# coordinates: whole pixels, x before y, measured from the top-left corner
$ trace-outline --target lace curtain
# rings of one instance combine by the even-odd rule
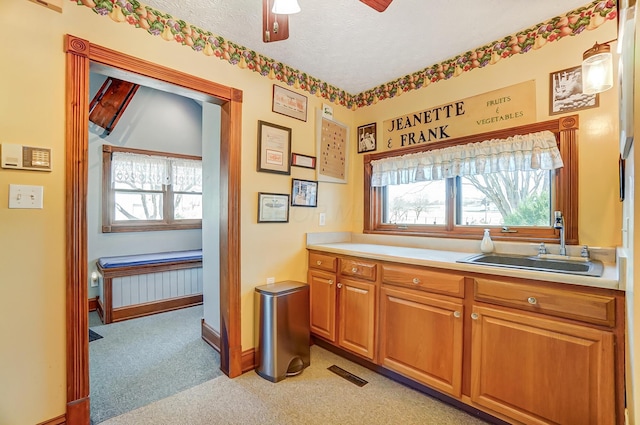
[[[495,139],[461,145],[372,161],[372,172],[371,187],[405,184],[422,181],[440,180],[460,176],[487,174],[499,172],[540,170],[552,170],[563,166],[562,158],[556,144],[556,138],[550,130],[522,135],[517,135],[504,139]]]
[[[202,184],[202,161],[138,154],[123,152],[112,152],[112,183],[123,183],[132,187],[148,189],[157,189],[164,185],[175,184],[174,190],[179,191],[201,190]]]
[[[174,186],[173,190],[177,192],[183,191],[186,192],[191,191],[202,192],[202,161],[198,160],[178,159],[172,159],[172,182]]]

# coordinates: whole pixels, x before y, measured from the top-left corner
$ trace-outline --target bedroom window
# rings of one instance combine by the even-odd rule
[[[577,116],[504,130],[398,151],[391,151],[365,156],[365,233],[393,234],[438,237],[481,238],[483,229],[489,228],[493,237],[499,240],[556,242],[559,237],[552,225],[553,210],[563,211],[568,225],[567,243],[577,243],[577,157],[576,142]],[[573,123],[571,128],[562,128],[560,122]]]
[[[123,148],[107,145],[103,145],[103,221],[102,232],[117,232],[192,229],[201,228],[202,210],[202,164],[201,157]]]

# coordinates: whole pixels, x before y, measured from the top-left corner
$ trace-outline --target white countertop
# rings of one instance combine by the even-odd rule
[[[467,272],[471,272],[535,280],[555,282],[577,285],[613,289],[620,289],[617,269],[615,263],[604,262],[604,271],[601,277],[597,277],[509,268],[462,263],[456,261],[479,253],[476,252],[462,252],[372,244],[342,242],[340,243],[320,243],[307,245],[307,249],[325,252],[378,260]]]

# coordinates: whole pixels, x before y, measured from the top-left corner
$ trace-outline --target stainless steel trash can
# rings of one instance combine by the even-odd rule
[[[262,377],[272,382],[278,382],[289,376],[297,375],[302,372],[304,368],[310,365],[310,311],[309,286],[305,283],[293,281],[283,281],[272,284],[263,285],[255,288],[256,325],[256,372]]]

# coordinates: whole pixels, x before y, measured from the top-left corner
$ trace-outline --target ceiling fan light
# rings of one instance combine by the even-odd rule
[[[297,0],[274,0],[272,9],[272,13],[277,14],[294,14],[300,12],[301,10]]]
[[[595,43],[593,47],[584,52],[582,66],[582,81],[584,94],[594,94],[603,92],[613,87],[613,67],[611,50],[609,44],[601,44]]]

